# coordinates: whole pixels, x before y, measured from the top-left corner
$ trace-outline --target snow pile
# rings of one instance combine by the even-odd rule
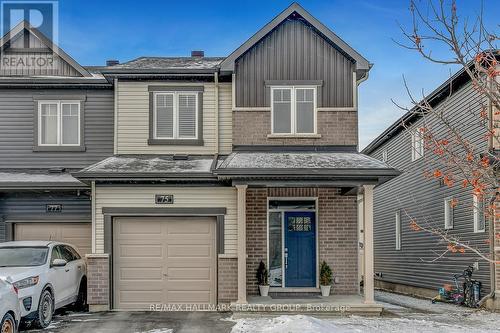
[[[231,333],[255,333],[260,332],[265,333],[269,332],[284,333],[339,333],[350,332],[343,329],[333,323],[308,316],[301,315],[291,316],[283,315],[275,318],[267,318],[263,317],[251,319],[241,319],[236,321],[236,325],[232,329]]]
[[[350,332],[397,333],[401,332],[410,333],[460,333],[464,332],[473,333],[479,333],[500,332],[500,315],[486,312],[480,312],[465,316],[457,316],[451,313],[448,318],[440,314],[418,313],[409,314],[404,318],[374,317],[363,317],[355,316],[319,319],[310,316],[300,315],[293,316],[283,315],[275,318],[265,317],[253,317],[234,320],[236,324],[230,333],[345,333]]]

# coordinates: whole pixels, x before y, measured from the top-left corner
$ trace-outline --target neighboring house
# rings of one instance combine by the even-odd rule
[[[457,185],[450,188],[438,180],[424,178],[424,172],[443,168],[437,160],[435,155],[424,146],[423,140],[418,134],[419,129],[424,127],[422,115],[413,109],[392,125],[361,152],[378,159],[403,172],[401,175],[375,188],[374,201],[374,220],[375,264],[376,285],[385,288],[425,296],[435,296],[439,287],[453,283],[453,275],[461,272],[469,265],[473,265],[480,270],[474,272],[474,278],[482,282],[483,296],[492,290],[500,290],[494,283],[500,279],[500,271],[495,278],[495,266],[469,251],[462,253],[449,253],[440,258],[448,244],[425,232],[412,230],[410,226],[411,217],[416,219],[425,226],[442,230],[477,248],[484,254],[494,258],[494,240],[491,222],[477,205],[477,201],[470,190]],[[477,120],[481,106],[481,97],[473,87],[470,79],[465,71],[461,70],[430,94],[426,99],[438,110],[445,110],[448,119],[476,149],[478,154],[485,153],[494,148],[492,142],[485,139],[486,132]],[[434,133],[439,132],[446,136],[443,123],[429,116],[426,125],[432,127]],[[458,206],[449,205],[452,199],[458,199]]]
[[[90,187],[70,176],[73,172],[113,154],[113,86],[94,68],[83,68],[62,50],[58,48],[40,32],[23,21],[1,40],[0,85],[0,241],[43,239],[65,240],[75,244],[83,254],[92,252]]]
[[[23,179],[10,185],[17,192],[7,193],[3,202],[10,237],[16,238],[23,230],[37,232],[32,237],[45,237],[50,229],[62,230],[55,237],[73,243],[77,239],[61,225],[75,226],[72,222],[92,223],[91,231],[76,232],[80,238],[91,236],[88,264],[89,303],[92,310],[123,309],[150,310],[152,304],[192,303],[210,305],[228,303],[245,304],[258,294],[256,271],[261,260],[269,266],[271,293],[291,293],[284,298],[319,292],[319,265],[324,260],[331,266],[335,279],[332,293],[349,295],[354,310],[378,312],[382,309],[373,302],[372,188],[400,173],[374,158],[358,153],[358,85],[366,79],[371,66],[367,60],[297,4],[292,4],[226,58],[205,57],[202,51],[193,51],[191,57],[144,57],[103,68],[84,69],[65,55],[64,78],[35,73],[35,77],[7,78],[9,93],[1,100],[15,105],[0,110],[13,124],[1,130],[2,167],[10,168],[3,179]],[[71,146],[60,145],[65,139],[65,119],[60,118],[61,112],[80,114],[80,126],[67,119],[67,128],[80,129],[80,136],[71,136]],[[364,299],[360,298],[360,241],[364,243]],[[63,205],[60,213],[44,213],[46,203]],[[52,128],[51,118],[39,120],[39,112],[56,119]],[[10,215],[29,216],[10,221]],[[48,146],[38,144],[40,139],[50,142]],[[21,222],[32,222],[24,230]],[[11,175],[20,171],[30,176]],[[38,220],[48,222],[38,228]]]

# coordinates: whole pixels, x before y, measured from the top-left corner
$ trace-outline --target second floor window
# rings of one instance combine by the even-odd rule
[[[38,118],[38,141],[40,146],[80,146],[80,102],[70,101],[40,101],[39,103]]]
[[[273,134],[289,134],[293,135],[308,134],[316,134],[316,87],[271,87],[272,131]]]
[[[474,232],[476,233],[485,232],[486,226],[485,205],[485,203],[484,198],[473,195],[473,212]]]
[[[401,225],[401,213],[398,209],[395,214],[395,249],[397,250],[401,250],[401,232],[402,234]]]
[[[446,198],[444,202],[444,213],[445,221],[444,225],[445,229],[452,229],[454,225],[454,203],[453,205],[454,199],[452,198]]]
[[[424,156],[424,139],[423,132],[419,129],[415,130],[411,133],[411,141],[412,157],[412,161],[414,161]]]
[[[194,92],[162,92],[160,93],[155,93],[154,100],[154,139],[197,139],[198,127],[198,94]]]

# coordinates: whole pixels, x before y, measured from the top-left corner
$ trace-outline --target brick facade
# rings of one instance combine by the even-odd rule
[[[339,283],[333,286],[332,292],[336,294],[352,294],[358,292],[358,252],[357,207],[356,196],[341,196],[339,188],[247,188],[247,197],[247,294],[252,295],[258,295],[258,288],[256,277],[256,271],[260,260],[267,261],[267,197],[318,197],[317,217],[319,260],[318,264],[324,260],[330,265]]]
[[[238,285],[237,276],[238,278],[237,267],[238,258],[225,258],[223,257],[218,259],[218,303],[229,303],[233,302],[237,300]]]
[[[109,277],[110,279],[109,270],[109,254],[88,254],[86,257],[87,261],[88,293],[87,299],[91,311],[101,311],[109,310]]]
[[[236,145],[358,145],[357,111],[323,111],[317,112],[317,121],[318,133],[322,136],[319,138],[288,138],[284,139],[268,138],[267,135],[271,133],[271,111],[235,111],[233,114],[233,144]]]

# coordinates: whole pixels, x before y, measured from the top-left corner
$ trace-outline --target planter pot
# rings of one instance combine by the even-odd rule
[[[268,296],[270,286],[268,285],[259,285],[259,289],[261,297],[262,296]]]
[[[322,296],[326,296],[325,297],[330,295],[331,286],[330,285],[326,286],[321,285],[320,288],[321,288],[321,292]]]

